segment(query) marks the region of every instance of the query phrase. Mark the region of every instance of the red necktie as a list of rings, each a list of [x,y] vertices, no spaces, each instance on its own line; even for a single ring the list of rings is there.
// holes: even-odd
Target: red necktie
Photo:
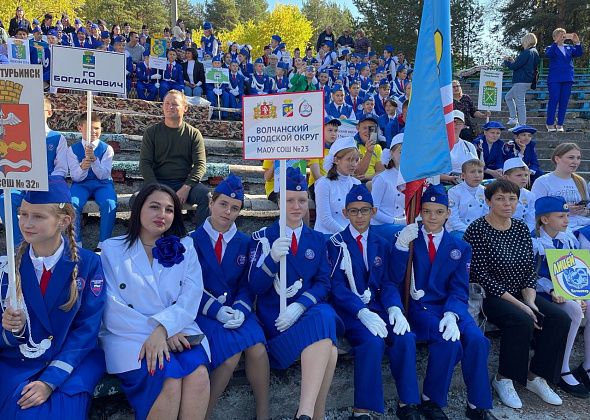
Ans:
[[[221,263],[222,257],[222,246],[223,236],[220,232],[219,235],[215,245],[214,251],[218,261],[218,263]]]
[[[383,97],[382,102],[383,107],[385,107],[385,103],[386,99],[384,98]]]
[[[40,282],[40,287],[42,295],[44,296],[52,273],[51,272],[50,270],[46,270],[45,266],[43,264],[43,271]]]
[[[428,244],[428,251],[430,262],[433,263],[436,256],[436,248],[433,240],[434,236],[433,234],[428,234],[429,241]]]
[[[294,256],[297,254],[298,248],[297,238],[295,232],[292,233],[291,247],[291,251]]]
[[[357,109],[357,102],[356,98],[354,99],[353,100],[353,111],[356,111]]]
[[[172,77],[172,64],[169,64],[168,67],[168,71],[171,79]]]
[[[356,238],[356,241],[360,251],[364,259],[364,250],[362,242],[362,235],[358,235]]]

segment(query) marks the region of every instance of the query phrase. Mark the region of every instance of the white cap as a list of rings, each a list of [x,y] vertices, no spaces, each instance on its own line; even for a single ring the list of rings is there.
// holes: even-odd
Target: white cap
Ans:
[[[382,150],[381,161],[383,165],[387,166],[391,158],[391,150],[395,145],[404,143],[403,142],[404,136],[404,133],[400,133],[393,137],[390,147],[390,148]]]
[[[329,154],[324,158],[323,162],[323,166],[324,170],[329,171],[332,167],[334,160],[335,155],[342,150],[350,148],[357,148],[357,142],[354,137],[344,137],[336,140],[331,146],[329,150]]]
[[[457,118],[464,122],[465,122],[465,117],[463,112],[455,109],[454,111],[453,109],[453,119]]]
[[[513,158],[507,159],[504,163],[503,168],[503,172],[505,173],[510,170],[516,168],[524,168],[528,169],[527,165],[524,162],[520,157],[515,157]]]

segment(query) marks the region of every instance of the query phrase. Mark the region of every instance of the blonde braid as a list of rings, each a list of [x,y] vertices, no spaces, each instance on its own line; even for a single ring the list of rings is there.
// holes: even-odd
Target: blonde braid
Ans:
[[[19,245],[15,257],[15,275],[16,291],[17,301],[23,301],[24,297],[22,291],[22,287],[20,271],[20,266],[22,258],[29,244],[23,240]]]
[[[70,296],[67,302],[59,307],[64,311],[70,311],[75,304],[78,298],[78,289],[76,280],[78,276],[78,263],[79,259],[78,248],[76,244],[75,231],[74,232],[75,213],[72,205],[68,203],[64,207],[64,212],[69,215],[72,219],[71,223],[66,228],[66,234],[68,238],[71,260],[76,263],[72,272],[72,279],[70,285]]]

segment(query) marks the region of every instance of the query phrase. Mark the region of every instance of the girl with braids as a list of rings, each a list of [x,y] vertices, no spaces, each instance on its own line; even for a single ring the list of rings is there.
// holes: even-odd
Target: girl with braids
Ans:
[[[0,340],[0,370],[2,377],[0,384],[0,412],[5,419],[86,418],[92,393],[104,372],[104,354],[96,345],[105,299],[103,274],[100,259],[96,254],[76,246],[74,228],[75,211],[72,206],[69,188],[62,177],[49,176],[49,192],[27,192],[20,207],[18,223],[24,238],[15,255],[17,296],[16,311],[7,297],[8,275],[1,272],[0,296],[2,300],[2,332]],[[5,260],[0,263],[0,267],[7,267]]]
[[[107,298],[100,340],[105,353],[107,370],[120,378],[123,390],[135,412],[135,419],[158,418],[180,418],[205,419],[209,397],[209,381],[208,370],[210,354],[208,343],[196,321],[203,292],[203,283],[201,267],[191,238],[187,236],[181,213],[182,206],[175,191],[164,185],[152,183],[142,189],[133,203],[127,235],[108,239],[101,254],[107,285]]]

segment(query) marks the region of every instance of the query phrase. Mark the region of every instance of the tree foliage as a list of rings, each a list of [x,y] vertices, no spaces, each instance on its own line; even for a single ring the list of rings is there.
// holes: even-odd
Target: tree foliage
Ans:
[[[313,30],[312,40],[316,40],[318,36],[328,25],[332,26],[333,32],[337,37],[340,36],[345,28],[353,28],[355,23],[351,12],[334,1],[318,0],[304,0],[301,12],[312,22]]]
[[[125,22],[129,22],[133,30],[137,31],[141,29],[142,24],[147,24],[153,31],[161,31],[165,26],[169,26],[169,11],[161,0],[143,0],[140,2],[128,0],[86,0],[85,4],[80,7],[76,16],[85,19],[89,19],[95,21],[100,18],[105,20],[109,25],[118,24],[122,25]]]
[[[239,19],[240,22],[246,22],[250,20],[256,22],[260,22],[264,20],[268,15],[268,4],[266,0],[236,0],[236,5],[240,14]]]
[[[481,50],[482,46],[481,37],[484,25],[483,20],[483,14],[484,8],[480,5],[478,0],[451,0],[451,38],[454,62],[455,66],[461,68],[472,67],[475,63],[475,55]]]
[[[74,10],[85,2],[82,0],[38,0],[34,1],[12,0],[2,0],[0,3],[0,17],[4,23],[6,30],[8,30],[9,21],[15,16],[15,11],[18,6],[22,6],[25,12],[25,18],[31,21],[36,17],[41,23],[45,13],[52,13],[54,16],[54,23],[60,18],[62,13],[65,12],[70,16],[75,16]]]
[[[221,30],[230,31],[234,29],[238,23],[240,18],[240,14],[235,0],[212,0],[207,2],[205,8],[205,14],[206,20],[212,23],[217,30]]]

